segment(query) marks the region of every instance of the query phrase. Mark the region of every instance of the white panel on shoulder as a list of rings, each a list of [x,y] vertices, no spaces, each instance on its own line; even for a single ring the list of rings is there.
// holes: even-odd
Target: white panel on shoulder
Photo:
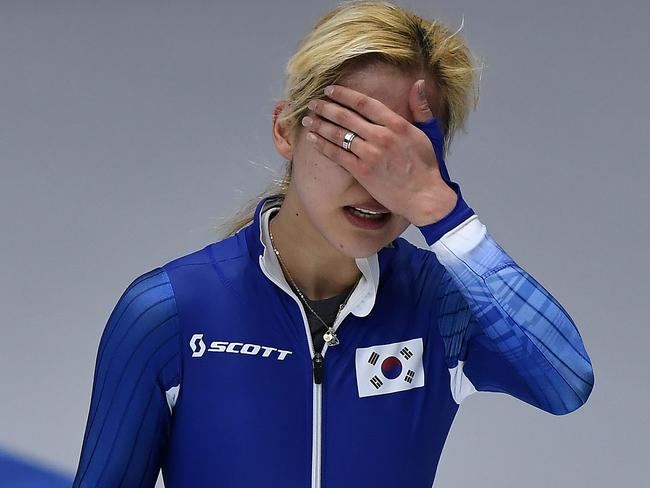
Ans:
[[[168,406],[170,410],[170,413],[172,413],[174,407],[177,399],[180,387],[180,384],[173,387],[166,391],[166,397]]]
[[[478,391],[463,372],[464,362],[459,360],[456,367],[449,369],[450,375],[450,385],[452,396],[455,402],[460,405],[463,400],[468,396]]]
[[[356,375],[359,397],[371,396],[397,392],[424,386],[424,373],[422,361],[423,349],[422,337],[406,341],[356,349],[355,364]]]

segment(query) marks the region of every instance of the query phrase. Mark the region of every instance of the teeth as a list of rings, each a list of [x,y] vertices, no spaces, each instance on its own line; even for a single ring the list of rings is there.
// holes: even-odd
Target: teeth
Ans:
[[[368,210],[355,207],[350,207],[360,212],[365,213],[371,215],[381,215],[385,212],[376,212]]]
[[[367,219],[378,219],[383,218],[381,217],[388,214],[379,212],[377,213],[359,209],[355,207],[348,207],[351,209],[351,213],[352,213],[360,217]]]

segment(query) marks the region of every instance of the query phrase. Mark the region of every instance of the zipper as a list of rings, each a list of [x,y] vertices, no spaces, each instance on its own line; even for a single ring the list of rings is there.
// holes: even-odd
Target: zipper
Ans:
[[[323,346],[322,352],[316,352],[313,357],[314,373],[314,396],[316,415],[314,416],[315,426],[315,434],[316,438],[314,443],[317,449],[315,459],[312,465],[312,488],[321,488],[321,452],[322,442],[321,438],[322,422],[322,389],[324,362],[324,356],[329,346],[326,341]],[[341,313],[347,304],[341,304],[333,325],[331,330],[335,333],[342,322],[349,312],[347,312],[341,317]],[[307,331],[311,345],[311,332],[307,325]]]
[[[322,408],[322,387],[324,367],[324,357],[329,345],[326,341],[321,352],[315,351],[311,335],[311,331],[304,307],[298,296],[293,291],[287,284],[277,280],[269,274],[262,263],[261,255],[259,259],[261,269],[266,276],[294,299],[300,310],[307,338],[311,358],[312,356],[313,384],[312,423],[312,465],[311,488],[321,488],[321,436],[322,422],[321,418]],[[349,303],[349,299],[346,304],[341,304],[332,327],[334,334],[347,314],[348,316],[349,311],[342,316],[341,313]],[[350,295],[354,295],[354,290]]]
[[[321,352],[316,351],[312,360],[313,364],[314,380],[315,384],[319,385],[322,384],[323,374],[323,357]]]

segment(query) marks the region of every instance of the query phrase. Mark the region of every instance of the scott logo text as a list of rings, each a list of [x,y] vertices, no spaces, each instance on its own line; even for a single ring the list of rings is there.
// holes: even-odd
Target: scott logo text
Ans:
[[[285,359],[288,355],[293,353],[291,351],[279,349],[274,347],[247,343],[235,342],[215,341],[211,342],[208,348],[203,340],[203,334],[194,334],[191,339],[189,344],[192,351],[192,357],[202,357],[206,351],[208,352],[229,353],[251,355],[260,355],[265,358],[274,358],[281,361]]]

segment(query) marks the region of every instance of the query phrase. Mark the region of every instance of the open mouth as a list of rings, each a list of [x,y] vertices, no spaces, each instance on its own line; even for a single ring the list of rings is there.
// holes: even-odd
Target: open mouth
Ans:
[[[389,212],[376,212],[349,206],[345,206],[343,209],[349,221],[358,227],[369,229],[377,229],[382,227],[390,218],[392,214]]]
[[[390,212],[374,212],[370,210],[360,209],[356,207],[346,206],[345,209],[354,214],[362,218],[379,219],[384,218],[390,215]]]

